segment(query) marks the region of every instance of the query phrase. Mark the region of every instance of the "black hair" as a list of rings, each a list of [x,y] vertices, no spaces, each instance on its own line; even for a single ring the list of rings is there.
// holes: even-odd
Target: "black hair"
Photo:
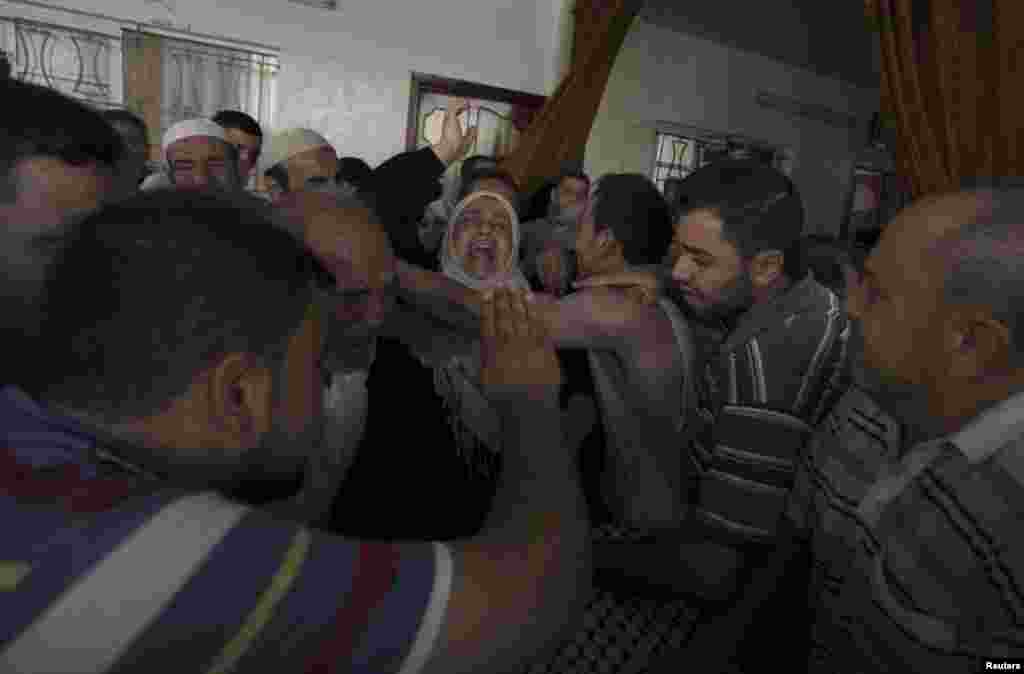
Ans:
[[[462,188],[457,196],[459,201],[468,196],[475,185],[481,181],[487,179],[497,180],[506,184],[515,193],[516,197],[513,201],[512,205],[518,212],[519,208],[519,185],[513,176],[505,170],[494,168],[475,170],[471,179],[462,183]]]
[[[701,168],[686,177],[680,185],[679,204],[679,216],[701,208],[713,211],[723,221],[723,238],[734,246],[741,257],[748,260],[763,251],[778,250],[784,254],[784,273],[792,280],[799,280],[806,272],[800,253],[800,242],[804,224],[804,210],[800,196],[793,182],[782,172],[755,160],[743,159],[732,159],[719,161]]]
[[[286,193],[290,191],[289,186],[289,177],[286,162],[281,161],[265,171],[265,176],[269,178],[279,186],[282,191]]]
[[[474,155],[463,160],[460,171],[459,194],[463,193],[480,172],[496,169],[498,165],[498,161],[495,158],[484,155]]]
[[[95,162],[113,169],[123,152],[122,140],[112,126],[96,111],[52,89],[14,79],[0,79],[0,100],[4,101],[0,109],[0,201],[13,202],[17,197],[17,186],[13,172],[20,161],[33,157],[52,157],[73,165],[80,166]]]
[[[803,262],[818,282],[832,290],[838,295],[843,296],[846,290],[845,266],[857,267],[857,254],[849,244],[835,237],[824,235],[811,234],[803,237],[801,255]]]
[[[188,390],[196,376],[229,353],[248,353],[262,358],[277,373],[286,353],[288,341],[314,297],[314,282],[329,283],[331,277],[299,240],[273,223],[272,210],[258,197],[203,190],[189,191],[155,190],[106,207],[86,218],[68,237],[48,271],[43,293],[43,318],[39,349],[47,355],[24,386],[39,399],[90,415],[103,423],[115,424],[156,414]]]
[[[105,119],[112,124],[123,123],[134,127],[144,140],[148,143],[148,128],[143,119],[134,113],[125,109],[113,108],[104,111],[102,114]]]
[[[263,139],[263,132],[258,122],[249,115],[243,112],[235,110],[221,110],[212,117],[211,121],[226,129],[237,129],[243,132],[257,137]]]
[[[576,179],[585,182],[589,188],[591,184],[591,180],[587,174],[581,170],[575,168],[570,170],[562,171],[554,184],[556,187],[561,185],[562,182],[567,179]]]
[[[640,174],[608,174],[598,180],[595,196],[597,200],[594,210],[595,227],[599,231],[610,229],[622,246],[625,259],[631,264],[643,265],[660,263],[664,257],[673,236],[672,212],[664,198],[650,179]]]
[[[368,187],[370,183],[372,175],[372,169],[364,160],[354,157],[344,157],[339,159],[338,164],[337,179],[342,180],[352,185],[357,189],[364,189]]]

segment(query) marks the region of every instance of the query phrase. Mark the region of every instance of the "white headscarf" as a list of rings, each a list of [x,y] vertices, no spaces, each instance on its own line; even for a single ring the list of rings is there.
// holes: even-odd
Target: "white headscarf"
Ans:
[[[498,193],[487,191],[478,191],[469,195],[457,204],[449,220],[440,248],[441,268],[443,274],[465,286],[478,290],[483,290],[501,287],[509,287],[528,289],[529,285],[519,267],[520,224],[515,209],[505,197]],[[512,239],[508,258],[499,266],[508,270],[488,279],[478,279],[467,273],[450,249],[450,241],[455,224],[470,203],[482,198],[494,198],[502,205],[509,215],[512,232]]]
[[[211,137],[226,142],[224,131],[218,124],[206,119],[190,119],[181,121],[168,128],[162,139],[162,148],[165,159],[168,147],[179,140],[200,136]]]

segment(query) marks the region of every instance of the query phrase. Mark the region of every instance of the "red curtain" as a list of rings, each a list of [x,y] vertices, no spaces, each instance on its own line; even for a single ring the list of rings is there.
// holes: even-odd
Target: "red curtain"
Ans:
[[[1024,114],[1020,113],[1024,95],[1020,80],[1024,41],[1024,2],[1013,0],[866,0],[867,15],[879,34],[882,60],[881,103],[883,115],[897,130],[896,162],[914,197],[956,190],[965,179],[1024,175]]]
[[[582,160],[587,140],[617,54],[633,21],[643,4],[643,0],[578,0],[574,11],[575,21],[572,62],[569,72],[532,122],[513,153],[502,162],[502,166],[514,176],[528,194],[558,173],[565,161]]]

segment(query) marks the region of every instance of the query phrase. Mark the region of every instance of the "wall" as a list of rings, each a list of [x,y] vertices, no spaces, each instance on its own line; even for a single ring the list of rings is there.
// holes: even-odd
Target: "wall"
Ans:
[[[734,133],[794,150],[795,158],[793,177],[804,198],[807,215],[807,231],[837,233],[852,170],[854,153],[865,143],[866,127],[853,132],[759,107],[754,100],[757,91],[764,90],[868,118],[877,105],[877,91],[858,88],[756,55],[639,21],[633,24],[614,67],[586,149],[585,165],[592,176],[610,172],[651,172],[657,122],[667,122],[722,133]]]
[[[49,0],[48,4],[110,15],[129,22],[147,22],[157,19],[172,19],[177,26],[280,48],[282,65],[278,93],[277,126],[309,126],[327,135],[341,155],[360,156],[373,165],[404,149],[411,70],[544,95],[554,89],[563,57],[557,19],[564,14],[564,0],[473,0],[433,0],[424,3],[405,0],[341,0],[339,12],[328,12],[276,0]],[[0,0],[0,14],[34,18],[111,32],[116,26],[97,26],[95,22]]]

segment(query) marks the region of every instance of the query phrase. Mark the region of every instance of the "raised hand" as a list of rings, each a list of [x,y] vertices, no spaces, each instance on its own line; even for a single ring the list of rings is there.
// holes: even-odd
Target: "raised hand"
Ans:
[[[481,331],[481,384],[486,395],[497,405],[519,405],[533,403],[556,405],[562,380],[561,371],[554,347],[542,324],[530,311],[532,301],[524,291],[500,288],[486,294],[483,301]]]
[[[469,109],[469,102],[464,98],[457,98],[451,100],[445,114],[442,130],[442,136],[438,143],[433,146],[435,152],[443,163],[448,164],[464,157],[473,146],[477,136],[477,128],[468,126],[464,133],[458,118],[463,112]]]

